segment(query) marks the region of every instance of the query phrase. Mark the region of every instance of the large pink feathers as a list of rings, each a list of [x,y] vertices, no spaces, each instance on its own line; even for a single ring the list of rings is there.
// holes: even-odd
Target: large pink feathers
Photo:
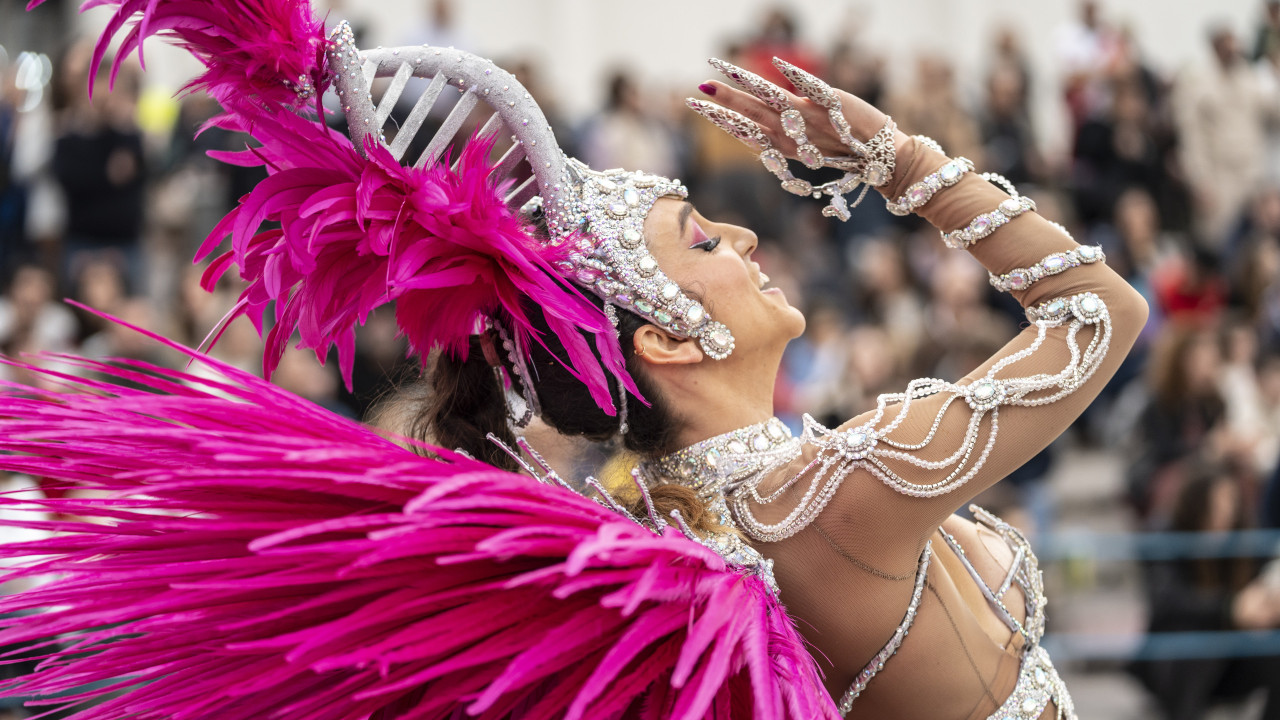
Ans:
[[[526,310],[537,305],[565,351],[561,361],[590,391],[595,402],[610,415],[616,412],[607,379],[612,374],[630,393],[639,396],[605,315],[563,278],[553,265],[564,250],[534,241],[527,226],[503,202],[502,188],[491,180],[490,142],[472,140],[462,152],[455,171],[446,159],[424,169],[402,167],[384,146],[371,141],[362,156],[346,137],[294,112],[302,99],[320,94],[328,84],[324,28],[305,0],[86,0],[82,7],[111,6],[116,9],[96,48],[94,66],[100,63],[113,37],[127,29],[115,66],[150,35],[162,34],[197,57],[207,68],[189,87],[204,89],[227,109],[214,123],[252,135],[261,146],[245,152],[217,154],[226,162],[265,166],[269,175],[214,229],[199,255],[203,259],[230,234],[233,248],[215,260],[205,278],[210,283],[235,264],[249,286],[236,311],[250,316],[261,333],[264,311],[274,305],[275,321],[268,336],[263,371],[269,376],[295,333],[322,359],[336,345],[342,374],[350,386],[356,329],[378,305],[395,302],[399,326],[421,358],[437,346],[461,355],[479,320],[493,316],[514,330],[522,349],[546,340],[534,332]],[[258,233],[264,221],[280,226]]]
[[[125,33],[111,72],[113,81],[123,59],[135,49],[141,55],[143,41],[155,34],[165,35],[205,64],[206,70],[187,87],[204,90],[229,108],[251,100],[269,105],[292,106],[323,91],[327,85],[324,22],[314,17],[309,0],[84,0],[82,11],[103,5],[116,8],[96,46],[92,66],[100,65],[116,35]],[[28,0],[28,10],[42,4],[46,0]],[[90,72],[90,87],[92,91],[94,74]]]
[[[503,203],[503,187],[492,181],[488,141],[471,140],[452,169],[447,159],[423,169],[400,166],[383,146],[370,142],[364,159],[343,135],[311,121],[284,111],[261,115],[249,125],[239,118],[223,118],[222,125],[251,131],[262,146],[240,153],[219,155],[228,162],[265,165],[269,174],[210,235],[198,258],[205,257],[230,233],[233,248],[212,264],[205,280],[211,283],[234,262],[249,283],[240,308],[258,323],[266,307],[274,305],[276,324],[269,334],[264,366],[269,375],[295,331],[301,335],[301,346],[315,350],[322,360],[330,346],[336,345],[343,377],[350,378],[355,330],[377,306],[395,301],[398,323],[414,351],[424,355],[435,346],[462,354],[481,317],[499,317],[521,337],[522,346],[541,341],[526,314],[530,304],[537,305],[568,352],[565,366],[590,388],[597,403],[610,412],[613,406],[605,371],[632,387],[617,342],[596,342],[605,367],[596,359],[579,330],[610,341],[612,330],[604,314],[558,274],[554,264],[566,250],[537,241],[524,221]],[[258,232],[263,221],[278,222],[280,227]]]
[[[670,529],[661,537],[583,497],[443,451],[434,460],[417,456],[372,432],[224,365],[215,381],[135,363],[118,367],[80,360],[87,368],[132,382],[135,390],[71,381],[63,393],[37,395],[18,386],[0,390],[0,469],[71,481],[110,496],[33,503],[5,497],[10,510],[47,508],[103,522],[61,521],[46,526],[60,533],[46,540],[0,546],[10,576],[55,574],[56,581],[0,600],[0,612],[41,611],[3,621],[0,645],[63,637],[35,675],[17,681],[21,693],[46,697],[75,690],[102,703],[79,709],[76,720],[285,718],[313,720],[489,718],[681,718],[835,718],[835,710],[803,645],[782,608],[757,578],[732,571],[720,557]]]

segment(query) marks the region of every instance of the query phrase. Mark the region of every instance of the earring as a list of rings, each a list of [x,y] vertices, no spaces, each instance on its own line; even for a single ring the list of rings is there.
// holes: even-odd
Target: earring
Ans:
[[[619,380],[618,384],[619,394],[618,416],[619,422],[619,435],[625,435],[629,433],[627,391],[623,383]],[[620,324],[616,308],[610,303],[606,302],[603,308],[605,315],[614,329],[614,340],[620,340],[619,330]]]

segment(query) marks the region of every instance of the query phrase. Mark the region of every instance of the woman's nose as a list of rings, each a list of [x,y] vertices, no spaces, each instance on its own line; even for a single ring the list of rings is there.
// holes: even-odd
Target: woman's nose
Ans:
[[[755,232],[743,227],[735,227],[736,232],[734,238],[735,249],[745,257],[750,257],[758,245],[759,240]]]

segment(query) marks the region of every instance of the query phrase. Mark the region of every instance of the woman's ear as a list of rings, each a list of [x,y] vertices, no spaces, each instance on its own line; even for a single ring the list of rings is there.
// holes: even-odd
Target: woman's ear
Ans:
[[[656,365],[669,365],[692,364],[700,362],[705,357],[696,339],[677,337],[652,324],[646,324],[637,330],[633,335],[634,352],[645,362]]]

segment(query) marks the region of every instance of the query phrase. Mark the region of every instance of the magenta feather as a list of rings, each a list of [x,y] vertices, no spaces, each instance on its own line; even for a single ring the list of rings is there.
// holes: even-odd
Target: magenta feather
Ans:
[[[196,57],[206,68],[187,88],[204,90],[230,109],[251,100],[267,105],[294,106],[300,102],[299,90],[318,96],[328,85],[325,50],[326,46],[324,23],[313,15],[309,0],[84,0],[81,11],[104,5],[115,9],[94,50],[93,67],[99,67],[117,34],[125,33],[111,71],[112,84],[125,57],[136,49],[141,60],[143,41],[154,35],[164,36]],[[27,10],[42,4],[45,0],[29,0]],[[90,89],[92,93],[94,72],[90,72]]]
[[[248,315],[262,333],[264,312],[274,304],[275,322],[268,333],[263,371],[270,376],[295,332],[322,359],[336,346],[341,372],[350,388],[356,329],[378,305],[395,302],[398,326],[421,357],[436,346],[463,356],[480,319],[495,316],[512,328],[522,349],[546,339],[534,333],[526,309],[536,304],[565,351],[564,366],[588,387],[595,402],[608,413],[616,412],[606,376],[613,375],[632,394],[639,396],[605,315],[556,272],[569,245],[552,246],[533,240],[530,229],[503,201],[503,187],[491,179],[490,141],[468,142],[454,170],[446,159],[424,169],[402,167],[384,146],[371,141],[362,156],[345,136],[291,111],[303,86],[322,92],[327,85],[324,28],[305,0],[86,0],[82,7],[111,6],[116,10],[98,43],[93,64],[99,65],[112,39],[131,23],[114,67],[149,36],[160,33],[195,55],[207,68],[189,87],[204,89],[228,110],[211,124],[251,134],[261,146],[239,153],[213,153],[221,160],[243,166],[265,166],[268,174],[211,233],[197,259],[206,257],[230,234],[232,250],[214,259],[205,276],[209,285],[235,264],[249,285],[235,312]],[[258,232],[264,222],[279,223],[280,227]],[[584,333],[594,338],[595,353]]]
[[[612,413],[613,401],[605,376],[611,373],[635,392],[606,316],[556,271],[568,246],[538,242],[526,222],[503,202],[504,185],[492,180],[491,141],[471,140],[451,169],[448,158],[423,169],[401,166],[380,144],[370,143],[363,158],[345,137],[326,127],[282,110],[248,122],[224,117],[220,125],[253,133],[263,146],[221,158],[265,166],[269,174],[211,233],[197,259],[206,257],[230,233],[233,248],[211,265],[205,281],[209,286],[234,263],[249,283],[240,309],[256,321],[274,303],[276,325],[269,334],[264,367],[269,376],[294,332],[322,359],[336,345],[341,370],[349,384],[354,352],[354,331],[377,306],[395,301],[397,320],[413,351],[423,355],[436,346],[465,357],[469,337],[483,317],[499,317],[518,334],[523,347],[545,340],[535,332],[527,313],[531,303],[540,307],[548,324],[567,351],[566,368],[589,387],[598,405]],[[580,330],[595,335],[598,361]],[[280,223],[278,228],[258,232],[266,221]]]
[[[489,718],[835,718],[836,713],[805,647],[782,607],[758,578],[736,572],[714,553],[670,529],[660,536],[584,497],[438,449],[426,459],[361,426],[301,400],[258,378],[173,345],[217,370],[216,380],[134,362],[77,361],[85,369],[130,382],[130,388],[60,376],[60,392],[0,386],[0,469],[70,481],[108,496],[41,501],[0,498],[9,510],[53,510],[102,522],[50,521],[41,526],[59,533],[47,539],[0,546],[8,577],[57,574],[55,581],[0,600],[0,612],[40,611],[0,621],[0,646],[63,637],[35,674],[17,680],[6,691],[44,698],[73,691],[99,703],[79,709],[76,720],[306,718],[310,720]],[[39,522],[7,519],[15,527]]]

